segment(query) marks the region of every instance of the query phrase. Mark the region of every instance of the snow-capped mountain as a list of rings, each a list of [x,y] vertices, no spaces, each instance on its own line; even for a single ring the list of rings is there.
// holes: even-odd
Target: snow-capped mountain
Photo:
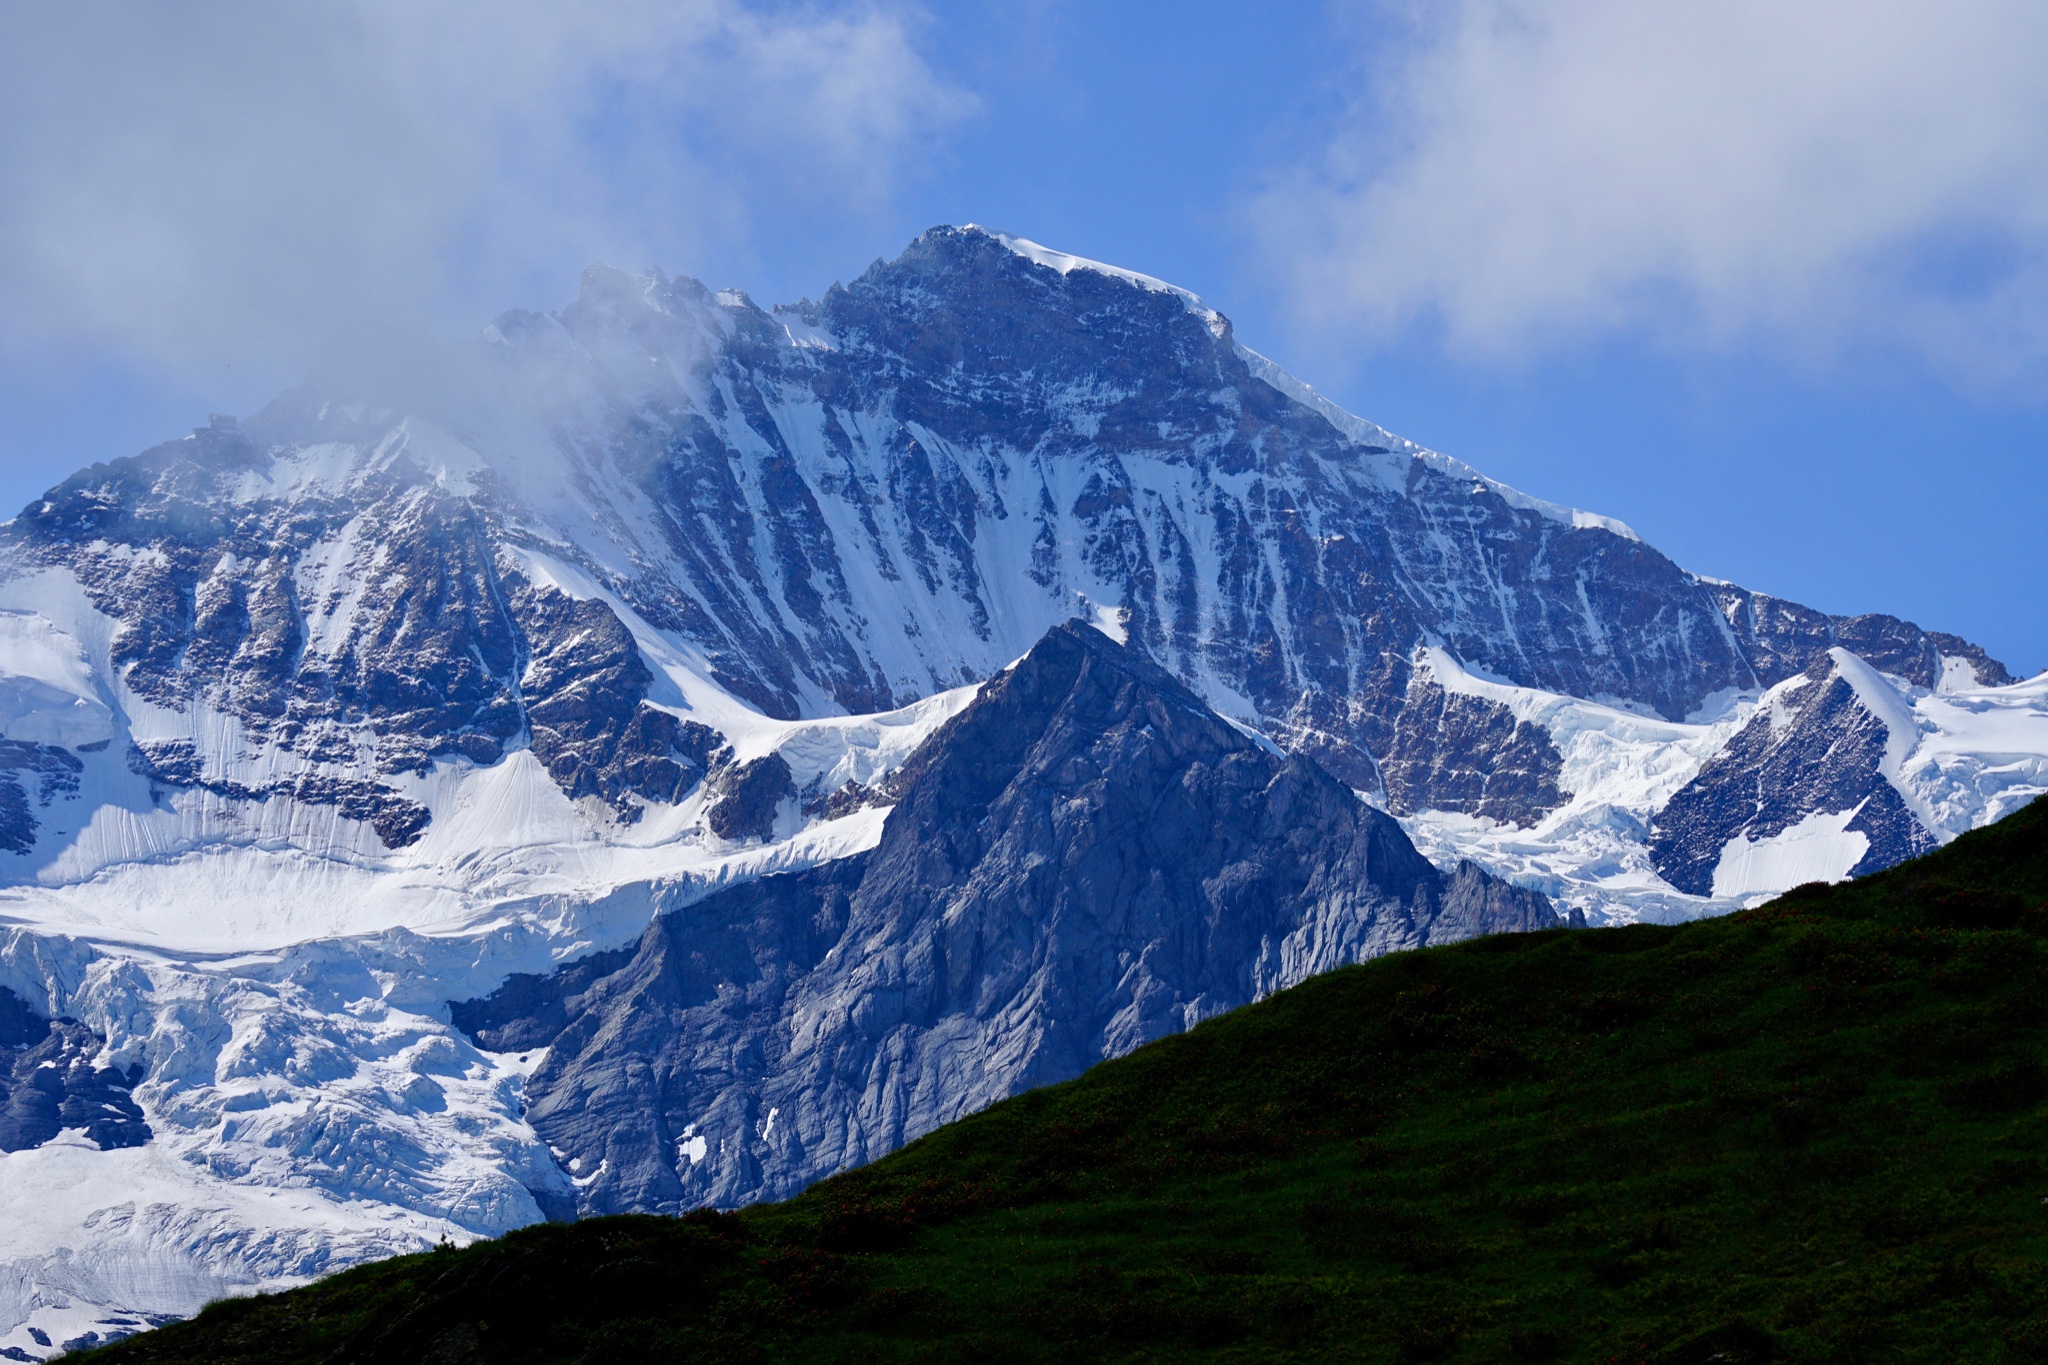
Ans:
[[[838,881],[880,937],[939,931],[886,913],[868,886],[931,756],[904,767],[996,677],[1073,619],[1090,621],[1221,718],[1237,763],[1309,762],[1387,813],[1469,898],[1487,871],[1593,921],[1712,913],[1802,881],[1879,867],[1994,818],[2048,787],[2048,681],[2017,682],[1972,644],[1885,616],[1834,617],[1685,572],[1612,519],[1539,502],[1339,410],[1235,340],[1227,318],[1180,289],[985,230],[940,228],[821,299],[769,310],[687,280],[593,269],[560,314],[507,314],[442,370],[385,390],[319,377],[257,414],[76,474],[0,532],[0,1027],[15,1008],[32,1075],[11,1072],[0,1137],[0,1349],[120,1330],[240,1285],[277,1283],[438,1238],[495,1232],[563,1209],[640,1207],[783,1190],[1050,1071],[973,1052],[940,1065],[927,1040],[861,1053],[889,1116],[822,1101],[801,1067],[668,1095],[679,1130],[635,1146],[561,1116],[621,1055],[554,1041],[674,973],[694,913],[725,915],[736,886],[781,871],[773,896]],[[838,967],[782,956],[758,1018],[779,1028],[883,970],[822,929]],[[1181,1021],[1295,977],[1255,971],[1256,956],[1158,976]],[[1301,971],[1430,937],[1411,882],[1364,931],[1291,959]],[[1067,1071],[1151,1034],[1103,1028],[1061,1052]],[[1371,823],[1368,810],[1311,823],[1327,841]],[[1091,943],[1155,960],[1136,929]],[[702,1165],[724,1140],[756,1167]],[[1305,898],[1276,942],[1328,911]],[[893,1066],[936,1068],[924,1092]]]

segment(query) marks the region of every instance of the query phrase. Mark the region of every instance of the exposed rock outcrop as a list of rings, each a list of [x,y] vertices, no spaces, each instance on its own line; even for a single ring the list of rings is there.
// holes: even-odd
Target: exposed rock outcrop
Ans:
[[[1832,815],[1837,827],[1821,837],[1862,839],[1860,854],[1813,866],[1811,879],[1831,879],[1879,870],[1936,847],[1937,841],[1913,813],[1885,772],[1888,746],[1911,747],[1913,722],[1894,692],[1860,657],[1840,648],[1821,654],[1801,676],[1771,692],[1754,718],[1656,816],[1648,846],[1658,872],[1679,889],[1695,895],[1715,894],[1716,873],[1732,843],[1758,844]]]
[[[772,835],[778,810],[783,802],[797,797],[791,768],[779,753],[774,753],[721,769],[716,780],[716,797],[706,809],[706,827],[719,838],[731,840],[766,839]]]
[[[1161,668],[1086,626],[1059,627],[928,741],[898,775],[901,795],[873,852],[725,891],[656,921],[624,968],[577,990],[530,1091],[530,1122],[567,1163],[585,1211],[663,1210],[784,1195],[825,1173],[866,1160],[1005,1094],[1074,1076],[1089,1065],[1329,968],[1396,949],[1561,923],[1543,895],[1505,885],[1468,863],[1447,878],[1417,853],[1398,827],[1307,758],[1282,756],[1223,721]],[[457,1008],[507,1030],[497,1002]]]
[[[16,1152],[41,1146],[65,1129],[78,1129],[102,1150],[143,1145],[152,1133],[131,1093],[143,1073],[138,1065],[125,1070],[94,1066],[105,1041],[75,1019],[41,1019],[12,992],[0,986],[0,1058],[0,1152]]]

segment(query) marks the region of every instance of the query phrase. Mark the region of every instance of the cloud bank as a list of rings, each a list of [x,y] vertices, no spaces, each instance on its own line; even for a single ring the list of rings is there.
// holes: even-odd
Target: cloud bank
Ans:
[[[2048,60],[2048,9],[2027,0],[1718,0],[1709,4],[1644,4],[1636,0],[1463,0],[1422,10],[1404,42],[1381,43],[1361,62],[1356,99],[1321,161],[1275,180],[1255,203],[1255,229],[1302,315],[1327,328],[1385,339],[1432,327],[1455,349],[1499,359],[1609,329],[1641,329],[1690,342],[1772,341],[1820,354],[1870,342],[1918,348],[1947,365],[2008,378],[2048,361]]]
[[[201,372],[227,360],[272,357],[291,370],[323,343],[455,319],[475,324],[545,281],[554,287],[589,260],[684,262],[741,240],[767,215],[874,207],[969,102],[932,72],[915,45],[916,15],[877,4],[748,5],[736,0],[361,0],[348,4],[277,5],[263,0],[87,3],[7,6],[0,17],[0,349],[18,366],[56,350]]]

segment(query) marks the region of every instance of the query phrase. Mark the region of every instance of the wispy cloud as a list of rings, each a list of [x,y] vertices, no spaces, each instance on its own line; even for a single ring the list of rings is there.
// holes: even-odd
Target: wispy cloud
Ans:
[[[1723,0],[1700,4],[1644,4],[1636,0],[1463,0],[1422,10],[1400,42],[1378,39],[1359,64],[1361,90],[1320,161],[1275,180],[1257,201],[1254,221],[1268,256],[1291,283],[1299,311],[1321,325],[1385,341],[1424,326],[1466,352],[1514,356],[1611,328],[1646,330],[1683,341],[1767,340],[1814,354],[1871,341],[1922,348],[1944,367],[2010,377],[2048,362],[2048,51],[2048,9],[2027,0]]]
[[[919,55],[915,13],[883,3],[754,6],[735,0],[360,0],[352,4],[279,5],[263,0],[196,0],[6,6],[0,17],[0,345],[17,364],[57,347],[151,364],[205,368],[227,357],[287,354],[296,362],[327,337],[451,317],[480,321],[542,278],[558,280],[589,259],[676,264],[743,238],[765,214],[860,212],[886,199],[905,171],[968,105]]]

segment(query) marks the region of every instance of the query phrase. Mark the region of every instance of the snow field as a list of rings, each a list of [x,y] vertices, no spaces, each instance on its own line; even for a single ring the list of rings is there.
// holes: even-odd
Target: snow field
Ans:
[[[1790,719],[1778,696],[1805,683],[1796,677],[1762,694],[1728,694],[1684,724],[1479,677],[1438,648],[1424,651],[1423,663],[1447,690],[1484,696],[1548,732],[1563,758],[1562,788],[1569,800],[1530,830],[1445,812],[1423,812],[1402,822],[1420,849],[1441,865],[1461,857],[1585,912],[1590,923],[1681,920],[1740,908],[1805,882],[1842,879],[1868,849],[1867,837],[1845,828],[1856,811],[1816,812],[1773,838],[1754,843],[1738,836],[1723,849],[1710,898],[1690,897],[1668,886],[1650,864],[1646,843],[1653,815],[1761,709],[1782,726]],[[1836,649],[1833,661],[1864,707],[1885,724],[1889,735],[1881,770],[1920,819],[1943,841],[2000,818],[2048,789],[2048,675],[2005,687],[1928,691],[1880,673],[1846,650]]]

